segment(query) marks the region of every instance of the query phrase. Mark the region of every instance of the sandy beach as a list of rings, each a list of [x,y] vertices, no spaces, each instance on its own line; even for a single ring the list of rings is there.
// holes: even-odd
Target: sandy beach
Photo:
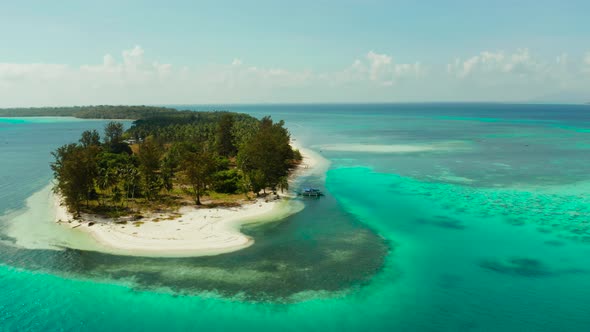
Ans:
[[[81,220],[74,220],[56,196],[55,218],[60,225],[89,234],[105,252],[137,256],[171,256],[175,257],[213,255],[229,252],[245,248],[253,244],[255,240],[239,232],[240,226],[247,223],[271,221],[280,219],[300,210],[299,202],[291,202],[286,199],[266,202],[263,198],[243,203],[241,207],[231,208],[200,208],[189,206],[183,207],[173,213],[152,213],[137,221],[113,220],[85,214]]]
[[[108,219],[93,215],[83,215],[81,219],[75,220],[62,203],[60,197],[51,192],[50,186],[36,194],[27,201],[28,208],[26,212],[16,217],[7,230],[7,234],[15,239],[16,245],[29,248],[56,249],[71,248],[96,251],[121,255],[163,257],[187,257],[213,255],[235,251],[252,245],[255,240],[239,232],[243,224],[278,221],[301,210],[304,206],[302,202],[294,199],[298,177],[308,175],[322,175],[330,164],[317,152],[296,146],[302,153],[304,159],[299,168],[292,173],[290,180],[291,191],[281,195],[282,199],[270,200],[260,198],[249,201],[244,200],[241,206],[230,208],[213,208],[190,206],[185,206],[174,212],[144,214],[141,220],[131,220],[123,218],[119,220]]]

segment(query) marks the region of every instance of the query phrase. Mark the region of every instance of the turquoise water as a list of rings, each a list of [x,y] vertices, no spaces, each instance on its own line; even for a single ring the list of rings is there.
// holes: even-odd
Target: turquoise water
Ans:
[[[324,200],[305,200],[306,209],[283,222],[244,230],[256,238],[255,246],[236,253],[201,259],[151,259],[129,258],[74,251],[22,250],[6,244],[0,245],[0,330],[15,330],[171,330],[342,330],[485,331],[586,331],[590,325],[590,235],[589,179],[590,110],[589,106],[472,104],[404,104],[396,105],[296,105],[226,106],[230,109],[284,120],[300,144],[313,148],[333,163],[325,177],[310,177],[301,181],[321,185],[328,193]],[[83,129],[103,126],[101,121],[0,119],[0,213],[10,215],[23,209],[26,198],[46,185],[51,176],[47,166],[51,149],[77,136]],[[451,141],[457,148],[409,153],[370,153],[345,147],[350,144],[439,146]],[[332,143],[345,146],[339,152],[325,148]],[[191,110],[211,107],[185,106]]]

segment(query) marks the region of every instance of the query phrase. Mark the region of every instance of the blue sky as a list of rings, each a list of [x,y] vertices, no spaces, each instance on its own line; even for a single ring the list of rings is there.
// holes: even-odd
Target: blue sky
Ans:
[[[0,1],[0,106],[47,105],[105,103],[229,103],[252,102],[363,102],[406,101],[521,101],[568,96],[573,103],[590,97],[590,19],[590,2],[586,1],[308,1],[54,1]]]

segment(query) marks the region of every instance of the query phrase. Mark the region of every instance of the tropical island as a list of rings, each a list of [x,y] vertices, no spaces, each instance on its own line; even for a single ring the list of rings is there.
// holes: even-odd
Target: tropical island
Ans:
[[[220,111],[205,112],[179,111],[167,108],[115,106],[100,106],[108,110],[107,118],[136,119],[126,131],[122,123],[113,120],[107,123],[102,134],[95,130],[84,131],[78,141],[60,147],[52,153],[54,160],[50,165],[54,175],[55,221],[61,226],[91,237],[97,244],[91,246],[63,245],[120,254],[150,256],[192,256],[216,254],[245,248],[253,243],[252,239],[239,232],[239,226],[245,223],[275,220],[296,211],[300,206],[281,199],[288,188],[290,177],[303,158],[301,152],[291,146],[290,134],[282,121],[275,122],[269,117],[258,119],[245,114]],[[12,116],[36,116],[41,115],[91,117],[96,107],[78,108],[26,109],[21,113],[17,110],[10,110]]]
[[[0,108],[0,117],[46,117],[50,116],[59,117],[73,117],[83,119],[128,119],[135,120],[155,116],[161,116],[182,113],[173,108],[141,105],[97,105],[95,106],[81,106],[59,107],[41,107],[19,108]],[[191,111],[183,111],[185,113]]]

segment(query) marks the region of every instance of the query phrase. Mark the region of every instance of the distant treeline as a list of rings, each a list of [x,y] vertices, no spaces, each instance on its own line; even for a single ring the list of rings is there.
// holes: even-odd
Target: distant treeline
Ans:
[[[176,111],[171,113],[145,117],[135,121],[130,129],[126,133],[130,138],[141,139],[151,136],[163,142],[181,142],[185,141],[200,142],[208,142],[212,144],[218,129],[219,124],[221,120],[231,119],[231,123],[232,139],[236,146],[240,144],[253,133],[255,128],[259,126],[259,120],[246,114],[220,111],[199,112],[189,111]]]
[[[82,106],[60,107],[17,108],[8,108],[0,109],[0,117],[35,117],[44,116],[73,117],[85,119],[129,119],[134,120],[149,117],[167,115],[178,112],[176,109],[163,107],[149,106],[120,106],[99,105],[95,106]]]

